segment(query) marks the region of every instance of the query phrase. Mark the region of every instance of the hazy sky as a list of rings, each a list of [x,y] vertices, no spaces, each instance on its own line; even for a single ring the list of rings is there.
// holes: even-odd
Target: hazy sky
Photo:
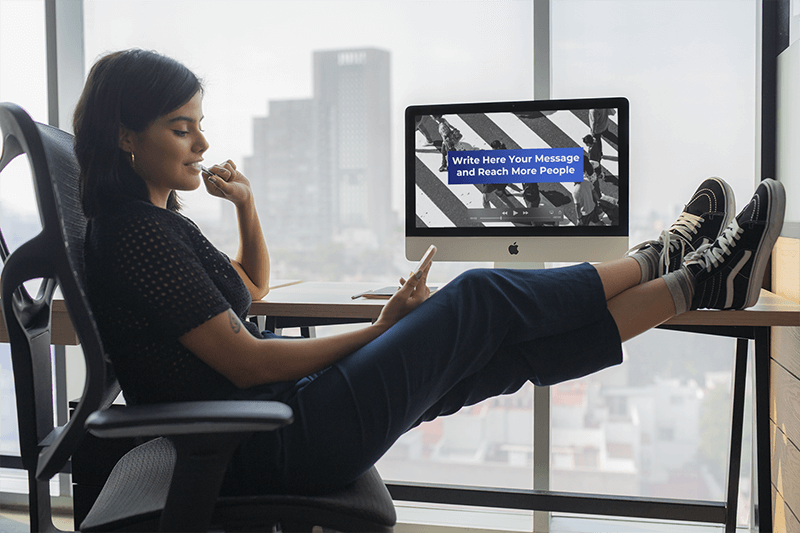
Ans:
[[[252,153],[252,117],[267,115],[269,99],[311,97],[312,51],[351,47],[378,47],[392,52],[393,188],[395,208],[400,208],[402,199],[402,113],[406,105],[437,102],[526,99],[532,96],[532,1],[396,1],[142,0],[136,1],[84,0],[86,68],[103,52],[136,46],[159,51],[178,58],[206,80],[205,127],[211,147],[206,160],[242,159]],[[730,181],[742,203],[753,187],[756,98],[756,2],[752,0],[553,0],[552,13],[552,97],[627,96],[631,101],[631,184],[636,213],[682,205],[702,178],[719,174]],[[43,38],[42,0],[0,0],[0,99],[22,102],[38,120],[46,121]],[[191,216],[216,211],[218,203],[199,194],[188,198]],[[0,184],[2,200],[26,196],[15,185]],[[15,42],[30,43],[22,51]]]
[[[599,94],[629,97],[631,109],[631,199],[641,214],[666,206],[682,207],[701,180],[712,175],[721,176],[733,186],[740,206],[751,196],[755,181],[757,3],[752,0],[555,0],[552,12],[553,56],[553,95],[557,97],[575,97]]]

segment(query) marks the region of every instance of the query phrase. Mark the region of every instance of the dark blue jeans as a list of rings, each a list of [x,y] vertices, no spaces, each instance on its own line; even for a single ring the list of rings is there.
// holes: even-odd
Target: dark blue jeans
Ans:
[[[494,396],[514,393],[528,380],[537,385],[549,385],[588,374],[623,361],[618,329],[608,310],[599,276],[593,266],[586,264],[564,268],[532,271],[494,269],[469,271],[449,283],[377,339],[318,374],[287,385],[258,387],[238,392],[232,399],[282,400],[293,408],[296,422],[275,432],[253,434],[238,450],[229,469],[224,489],[227,493],[291,492],[310,493],[329,491],[347,484],[371,467],[402,434],[418,424]]]

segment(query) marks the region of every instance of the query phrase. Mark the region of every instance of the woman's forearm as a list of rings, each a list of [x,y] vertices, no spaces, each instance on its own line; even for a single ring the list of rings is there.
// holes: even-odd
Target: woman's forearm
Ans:
[[[259,300],[269,292],[270,261],[269,254],[255,206],[252,200],[237,208],[237,215],[239,234],[239,248],[233,265],[238,271],[249,291],[253,300]]]
[[[357,330],[326,337],[307,339],[257,339],[246,330],[233,312],[229,309],[180,337],[181,343],[210,366],[225,376],[240,389],[262,384],[295,380],[323,370],[343,357],[357,350],[376,338],[388,328],[387,324],[377,323]]]
[[[327,337],[304,339],[266,339],[260,342],[262,359],[250,371],[240,373],[238,386],[249,386],[261,382],[293,381],[325,369],[344,357],[364,346],[379,336],[385,329],[373,324],[364,328]]]
[[[225,376],[238,387],[245,388],[259,384],[293,380],[321,371],[345,356],[364,346],[385,332],[425,300],[431,294],[426,283],[430,263],[423,268],[421,277],[411,276],[409,280],[403,280],[401,287],[384,306],[377,320],[370,326],[356,330],[327,337],[308,339],[258,339],[247,331],[235,313],[230,309],[214,317],[180,337],[180,342],[207,364]]]

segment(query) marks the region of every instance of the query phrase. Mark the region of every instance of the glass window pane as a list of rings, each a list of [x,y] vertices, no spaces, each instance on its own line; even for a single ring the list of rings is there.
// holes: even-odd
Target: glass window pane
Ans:
[[[671,224],[702,179],[720,175],[733,186],[740,207],[750,198],[755,184],[757,3],[750,0],[706,0],[693,2],[617,0],[554,0],[552,7],[552,80],[554,97],[627,96],[631,103],[631,244],[654,238]],[[553,387],[552,489],[695,499],[723,499],[730,432],[730,376],[734,346],[733,340],[656,330],[625,343],[625,364],[578,381]],[[749,480],[740,484],[743,497],[749,493]],[[742,476],[749,477],[749,468],[743,468]]]
[[[703,0],[688,2],[668,0],[603,0],[554,0],[552,7],[552,93],[555,98],[606,96],[626,96],[631,102],[631,243],[653,238],[653,229],[668,227],[701,180],[710,176],[720,176],[731,184],[741,205],[750,198],[755,184],[756,116],[756,27],[757,3],[751,0]]]
[[[185,0],[114,2],[87,0],[84,7],[87,68],[104,52],[131,47],[157,50],[180,60],[205,79],[204,125],[211,147],[205,156],[208,163],[232,159],[242,166],[258,195],[260,216],[274,257],[273,276],[284,278],[323,279],[394,279],[408,268],[404,259],[402,228],[403,192],[403,110],[410,104],[468,101],[527,99],[533,95],[532,1],[454,3],[450,1],[247,1],[228,2]],[[202,192],[184,193],[188,212],[220,248],[235,253],[236,233],[231,209]],[[433,275],[445,280],[469,265],[438,266]]]
[[[47,123],[47,89],[44,0],[3,0],[0,4],[0,102],[12,102],[22,107],[37,121]],[[11,251],[40,231],[41,227],[36,208],[34,191],[27,158],[23,156],[16,159],[4,170],[0,182],[0,227],[7,245]],[[3,422],[0,431],[0,455],[19,456],[19,445],[12,369],[9,344],[0,344],[0,417]],[[27,492],[27,483],[19,483],[19,477],[25,475],[20,471],[1,469],[0,474],[0,492]],[[0,154],[4,140],[0,137]]]
[[[9,102],[20,106],[37,122],[48,123],[45,23],[44,0],[4,0],[0,5],[0,102]],[[33,226],[38,225],[38,213],[28,160],[26,156],[15,159],[3,172],[3,178],[0,182],[0,227],[11,251],[34,235],[28,228],[31,224],[30,219],[34,219]],[[0,138],[0,154],[4,139]]]
[[[86,69],[104,52],[132,47],[157,50],[183,62],[205,79],[204,128],[211,147],[205,157],[209,163],[231,158],[242,166],[258,197],[260,216],[270,248],[273,277],[312,280],[382,280],[391,284],[409,269],[403,246],[403,112],[408,104],[529,99],[533,96],[533,3],[529,0],[503,2],[403,1],[183,1],[173,0],[118,2],[85,0]],[[422,426],[404,437],[379,466],[385,478],[531,488],[532,417],[530,408],[531,386],[515,396],[490,402]],[[232,255],[236,251],[237,237],[233,209],[201,192],[183,194],[189,216],[196,220],[215,244]],[[451,279],[469,263],[436,264],[430,278],[433,283]]]
[[[2,65],[2,76],[0,76],[0,101],[16,103],[25,109],[36,121],[47,122],[47,83],[44,0],[4,0],[0,5],[0,65]]]

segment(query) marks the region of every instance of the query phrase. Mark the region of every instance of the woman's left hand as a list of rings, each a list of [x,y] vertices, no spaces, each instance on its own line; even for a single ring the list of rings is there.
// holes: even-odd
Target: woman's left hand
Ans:
[[[409,276],[408,280],[400,278],[401,287],[389,300],[382,310],[377,320],[374,325],[382,328],[386,330],[410,312],[427,299],[430,295],[430,291],[427,285],[427,277],[432,263],[428,263],[427,267],[422,270],[419,278],[413,275]]]
[[[227,161],[219,165],[215,165],[209,168],[215,175],[210,176],[206,173],[202,171],[203,181],[207,190],[212,195],[229,200],[238,206],[246,204],[252,200],[252,189],[249,181],[242,173],[238,171],[234,162],[228,159]]]

